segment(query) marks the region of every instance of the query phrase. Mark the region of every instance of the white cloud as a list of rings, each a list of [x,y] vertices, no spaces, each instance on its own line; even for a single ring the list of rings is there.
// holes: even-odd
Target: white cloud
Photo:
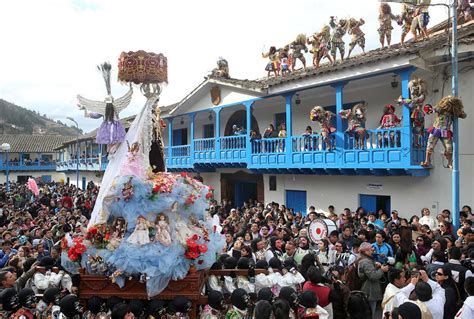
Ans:
[[[0,5],[0,24],[3,48],[0,54],[0,98],[62,120],[67,116],[74,116],[85,131],[93,130],[99,122],[81,118],[82,114],[76,108],[75,96],[79,93],[91,99],[102,99],[105,95],[104,84],[95,66],[104,61],[110,61],[114,66],[121,51],[145,50],[164,53],[169,59],[169,84],[162,93],[161,104],[168,104],[177,102],[202,81],[204,76],[213,68],[218,57],[223,56],[229,61],[231,76],[252,79],[265,76],[265,60],[261,58],[262,47],[279,46],[290,42],[299,33],[309,34],[320,29],[330,15],[362,17],[367,21],[362,30],[366,33],[367,49],[378,47],[377,20],[379,2],[375,0],[343,0],[339,1],[315,0],[303,0],[290,2],[286,0],[232,1],[203,0],[199,1],[99,0],[17,0],[13,1],[2,1]],[[132,104],[121,116],[137,113],[145,101],[136,90]],[[437,7],[430,10],[433,25],[447,18],[446,8]],[[113,93],[116,97],[124,93],[128,88],[114,82]],[[398,42],[400,35],[399,27],[394,24],[393,43]],[[400,10],[400,5],[391,4],[396,15]],[[446,3],[441,0],[432,3]]]

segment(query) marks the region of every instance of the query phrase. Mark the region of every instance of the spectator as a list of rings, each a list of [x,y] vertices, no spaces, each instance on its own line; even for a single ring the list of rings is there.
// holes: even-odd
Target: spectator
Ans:
[[[458,290],[455,282],[453,279],[451,270],[445,266],[437,268],[436,275],[436,280],[439,285],[444,289],[445,293],[444,315],[444,319],[449,319],[454,318],[462,303],[460,292]]]
[[[468,296],[464,303],[462,307],[456,315],[455,319],[469,319],[474,318],[474,277],[470,277],[465,280],[464,288]]]
[[[383,314],[390,313],[394,308],[394,302],[395,296],[401,288],[403,288],[406,284],[405,272],[402,270],[393,268],[389,270],[388,275],[389,284],[387,286],[385,290],[381,306],[383,310]]]

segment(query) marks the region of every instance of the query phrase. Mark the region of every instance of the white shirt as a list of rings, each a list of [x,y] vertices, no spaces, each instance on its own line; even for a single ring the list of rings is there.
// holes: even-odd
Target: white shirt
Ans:
[[[420,218],[419,223],[422,225],[428,225],[432,231],[436,230],[438,228],[438,224],[437,220],[433,217],[429,216],[422,216],[424,217]]]
[[[443,319],[444,313],[445,296],[445,292],[443,288],[437,283],[431,280],[428,280],[428,284],[432,287],[432,298],[424,303],[427,307],[431,313],[433,319]],[[409,300],[410,293],[414,290],[415,286],[410,282],[406,287],[400,289],[395,298],[396,298],[394,306],[398,306]]]
[[[458,312],[455,317],[457,319],[470,319],[474,318],[474,296],[469,296],[464,302],[463,306]]]
[[[391,283],[389,283],[386,288],[384,294],[382,302],[383,310],[382,315],[386,312],[390,312],[393,310],[394,306],[394,302],[396,298],[396,294],[401,290],[397,287]]]

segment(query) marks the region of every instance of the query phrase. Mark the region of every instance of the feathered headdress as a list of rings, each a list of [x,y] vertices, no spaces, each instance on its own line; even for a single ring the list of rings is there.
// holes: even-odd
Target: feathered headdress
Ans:
[[[467,115],[464,111],[464,108],[462,102],[459,98],[452,96],[448,96],[444,97],[438,102],[437,107],[441,110],[446,113],[450,113],[454,116],[463,119],[467,117]]]
[[[97,66],[98,70],[101,72],[105,82],[107,93],[111,98],[111,71],[112,67],[110,63],[106,62],[103,63]]]

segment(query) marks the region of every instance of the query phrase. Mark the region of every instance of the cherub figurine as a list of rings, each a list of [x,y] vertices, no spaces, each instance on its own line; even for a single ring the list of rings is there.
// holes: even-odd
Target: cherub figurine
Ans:
[[[397,20],[396,16],[392,14],[391,8],[388,3],[382,3],[380,4],[378,20],[380,26],[378,30],[379,34],[379,38],[382,49],[384,46],[386,37],[387,43],[389,49],[391,45],[391,34],[393,29],[392,24],[392,20]]]
[[[412,23],[413,21],[414,10],[414,6],[412,4],[404,3],[402,9],[402,13],[398,17],[398,22],[397,20],[398,25],[402,26],[401,42],[401,46],[404,46],[404,43],[406,35],[410,32]]]
[[[336,115],[329,111],[325,111],[323,107],[317,106],[311,110],[310,115],[310,119],[319,123],[321,128],[320,129],[320,133],[326,146],[326,150],[330,151],[333,148],[330,141],[330,135],[335,132],[335,128],[331,124],[331,119]]]
[[[122,194],[124,201],[129,201],[134,195],[134,190],[132,182],[133,177],[130,177],[128,181],[124,184],[124,186],[122,190]]]
[[[145,217],[140,215],[137,219],[135,229],[132,234],[128,237],[127,242],[128,242],[135,245],[144,245],[150,243],[149,232],[149,227],[151,226],[150,224]]]
[[[324,58],[328,58],[331,63],[334,64],[334,61],[332,57],[329,52],[331,36],[330,31],[330,27],[326,24],[322,29],[316,36],[318,40],[319,44],[319,48],[316,61],[316,64],[313,58],[313,64],[317,69],[319,66],[320,61]]]
[[[334,61],[336,61],[337,50],[339,50],[341,57],[341,61],[344,61],[345,49],[345,43],[342,37],[346,34],[347,26],[347,19],[341,19],[337,22],[335,17],[331,15],[329,24],[332,29],[331,40],[330,39],[331,53]]]
[[[156,232],[155,236],[155,240],[159,242],[163,245],[167,247],[171,245],[171,231],[168,217],[163,213],[159,213],[156,220],[155,224]]]
[[[448,168],[452,168],[452,154],[453,150],[452,141],[453,133],[451,129],[454,118],[461,118],[463,119],[467,117],[462,102],[459,98],[452,96],[446,96],[440,100],[434,109],[428,106],[425,108],[428,114],[435,112],[436,116],[432,127],[428,129],[429,134],[425,161],[421,163],[421,166],[428,167],[431,165],[431,157],[437,143],[440,138],[445,150],[444,154],[448,162]]]
[[[412,133],[414,137],[414,146],[417,147],[419,146],[424,134],[425,121],[424,120],[425,114],[423,110],[424,105],[426,90],[426,84],[424,80],[420,78],[415,78],[409,82],[408,89],[409,87],[410,99],[403,99],[400,97],[398,101],[399,105],[403,105],[410,108],[410,115],[411,121]]]
[[[364,148],[365,144],[366,131],[364,127],[364,124],[366,120],[365,113],[366,103],[360,103],[355,105],[352,109],[348,110],[341,110],[338,115],[343,119],[348,120],[348,127],[346,131],[347,132],[355,137],[355,143],[354,148]]]
[[[379,125],[380,123],[379,129],[383,129],[394,128],[399,125],[401,121],[395,113],[395,107],[391,104],[385,105],[383,112],[384,113],[380,120]],[[395,133],[392,131],[387,134],[387,132],[383,133],[383,138],[386,145],[388,140],[390,141],[390,146],[393,147],[395,143],[394,142]],[[382,137],[380,134],[379,139],[379,145],[382,146]],[[397,146],[401,145],[400,144],[399,134],[397,134],[398,137],[397,142]]]
[[[296,40],[291,43],[291,48],[293,49],[292,58],[293,63],[292,66],[292,71],[294,71],[296,62],[298,59],[302,62],[304,71],[306,71],[306,62],[303,52],[302,54],[303,49],[306,54],[308,51],[306,44],[306,35],[304,34],[299,34],[296,38]]]
[[[280,72],[280,58],[275,46],[271,46],[268,52],[266,53],[262,53],[262,57],[265,58],[269,58],[269,61],[266,66],[265,69],[268,73],[268,78],[270,78],[270,74],[273,73],[275,77],[279,76]]]
[[[349,58],[353,49],[354,49],[356,45],[360,46],[364,54],[365,54],[365,36],[364,32],[359,27],[365,24],[365,22],[362,18],[359,20],[353,19],[355,18],[350,18],[348,22],[348,32],[351,36],[351,41],[349,45],[349,52],[347,58]]]
[[[211,71],[211,75],[212,77],[223,78],[230,78],[229,69],[228,63],[227,60],[221,57],[220,56],[217,62],[217,68],[215,68]]]

